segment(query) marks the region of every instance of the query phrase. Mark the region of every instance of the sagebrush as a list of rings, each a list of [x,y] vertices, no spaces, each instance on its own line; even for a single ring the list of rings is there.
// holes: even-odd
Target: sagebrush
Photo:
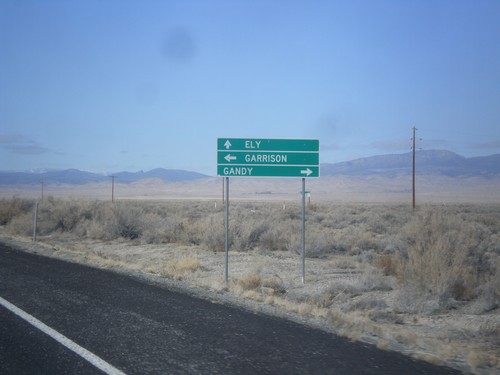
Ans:
[[[346,256],[373,265],[381,270],[381,276],[393,276],[405,291],[398,302],[401,311],[452,308],[454,301],[476,301],[477,311],[487,311],[498,307],[498,267],[500,255],[500,206],[446,205],[425,206],[415,211],[405,205],[379,205],[331,204],[310,204],[307,209],[306,256],[316,258]],[[107,241],[119,239],[153,244],[172,243],[199,246],[211,251],[224,251],[224,207],[209,201],[165,201],[161,202],[127,201],[115,202],[58,200],[48,199],[40,204],[38,233],[40,237],[62,235],[79,240],[85,239]],[[230,208],[229,247],[236,251],[288,251],[299,254],[301,249],[300,205],[268,202],[233,202]],[[32,233],[34,202],[18,199],[0,200],[0,223],[12,234],[28,236]]]

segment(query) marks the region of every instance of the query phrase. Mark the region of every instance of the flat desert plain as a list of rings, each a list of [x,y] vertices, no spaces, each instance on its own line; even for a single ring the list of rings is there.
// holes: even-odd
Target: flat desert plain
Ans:
[[[306,190],[311,192],[306,204],[306,255],[304,284],[301,275],[301,233],[300,180],[230,179],[228,283],[224,279],[224,227],[225,207],[222,201],[222,179],[213,178],[194,182],[168,183],[156,180],[115,185],[115,203],[111,204],[111,184],[45,186],[44,201],[40,203],[37,243],[32,243],[33,200],[40,197],[40,187],[2,188],[0,238],[24,250],[131,274],[221,303],[232,303],[251,310],[286,318],[373,344],[384,350],[395,350],[411,356],[477,374],[499,373],[500,338],[500,184],[498,179],[454,179],[442,177],[420,181],[417,186],[417,208],[413,211],[407,179],[332,177],[307,181]]]
[[[399,203],[412,202],[412,186],[411,177],[405,176],[390,178],[375,175],[371,176],[341,176],[324,177],[306,180],[306,191],[310,192],[311,201],[386,203]],[[500,177],[468,177],[456,178],[437,175],[416,176],[416,198],[419,203],[491,203],[500,202]],[[155,179],[149,179],[131,183],[115,182],[114,195],[115,199],[185,199],[222,200],[223,178],[207,178],[193,181],[171,182]],[[230,178],[230,199],[289,201],[299,201],[302,187],[300,179],[250,178]],[[112,182],[77,185],[54,183],[45,183],[43,187],[44,195],[59,198],[111,199]],[[18,197],[40,199],[41,195],[41,185],[2,186],[0,181],[0,198]]]

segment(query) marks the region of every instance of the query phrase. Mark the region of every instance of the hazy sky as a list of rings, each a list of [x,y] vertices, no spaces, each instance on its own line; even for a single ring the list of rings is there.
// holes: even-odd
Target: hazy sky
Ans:
[[[41,168],[76,168],[100,173],[145,170],[159,167],[185,169],[216,175],[216,139],[220,137],[285,138],[312,138],[320,140],[320,161],[331,163],[379,154],[410,152],[412,126],[418,127],[419,147],[426,149],[446,149],[468,156],[500,153],[500,0],[339,1],[247,0],[232,1],[148,0],[141,1],[107,0],[1,0],[0,5],[0,170],[23,170]]]

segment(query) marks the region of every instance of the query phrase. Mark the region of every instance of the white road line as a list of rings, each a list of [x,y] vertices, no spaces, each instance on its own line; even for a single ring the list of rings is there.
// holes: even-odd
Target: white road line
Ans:
[[[63,335],[14,305],[1,297],[0,298],[0,304],[15,314],[57,341],[64,346],[80,356],[93,365],[104,372],[109,375],[126,375],[124,373],[91,352],[77,344]]]

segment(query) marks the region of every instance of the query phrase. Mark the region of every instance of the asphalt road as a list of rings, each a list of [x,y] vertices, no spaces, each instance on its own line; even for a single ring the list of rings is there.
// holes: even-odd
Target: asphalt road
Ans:
[[[32,316],[126,374],[399,374],[459,374],[457,371],[414,360],[400,354],[383,351],[369,345],[351,342],[347,339],[281,319],[256,314],[232,307],[199,299],[144,282],[135,278],[23,252],[0,245],[0,297]],[[0,304],[0,374],[102,374],[103,372]]]

